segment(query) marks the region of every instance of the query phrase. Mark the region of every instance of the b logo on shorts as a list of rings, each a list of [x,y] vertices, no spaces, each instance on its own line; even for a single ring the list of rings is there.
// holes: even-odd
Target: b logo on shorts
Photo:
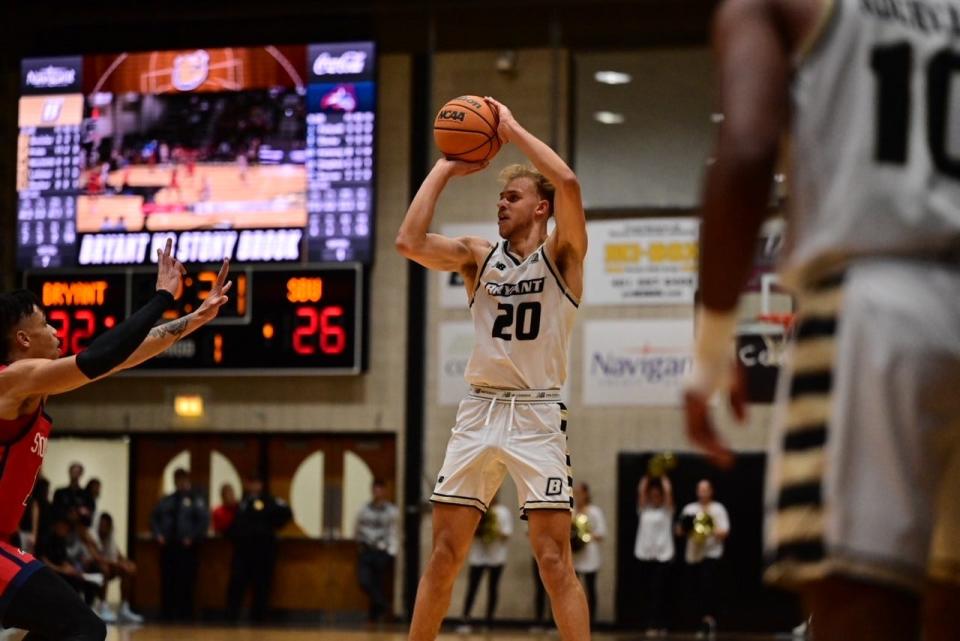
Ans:
[[[556,496],[562,494],[563,484],[563,480],[559,478],[552,477],[547,479],[547,483],[545,495],[549,496]]]

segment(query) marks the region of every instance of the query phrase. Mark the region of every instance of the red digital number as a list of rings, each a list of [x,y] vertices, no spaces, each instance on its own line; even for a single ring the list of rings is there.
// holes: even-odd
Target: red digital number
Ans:
[[[96,318],[92,310],[78,310],[74,312],[74,320],[78,322],[79,326],[74,330],[70,343],[71,352],[75,354],[78,353],[87,347],[87,340],[94,336],[96,325]],[[82,345],[80,341],[84,341]]]
[[[70,349],[70,318],[68,312],[64,310],[52,310],[48,312],[48,318],[50,322],[56,329],[56,334],[60,341],[61,349],[61,353],[68,354]]]
[[[320,347],[324,354],[340,355],[344,350],[346,346],[346,332],[344,328],[334,323],[334,319],[342,318],[344,312],[342,306],[330,306],[323,309],[320,316]]]
[[[300,355],[308,356],[316,353],[316,341],[318,336],[319,349],[323,353],[329,355],[339,355],[345,350],[347,338],[346,330],[336,322],[344,316],[344,309],[340,306],[334,305],[322,308],[320,312],[315,307],[299,306],[295,309],[295,315],[305,322],[299,322],[294,329],[292,339],[292,345],[295,352]]]
[[[293,333],[292,341],[294,350],[297,354],[304,355],[311,355],[315,353],[315,349],[310,338],[316,333],[319,323],[317,310],[311,307],[305,307],[301,306],[296,308],[295,312],[297,317],[307,319],[306,324],[298,324]]]

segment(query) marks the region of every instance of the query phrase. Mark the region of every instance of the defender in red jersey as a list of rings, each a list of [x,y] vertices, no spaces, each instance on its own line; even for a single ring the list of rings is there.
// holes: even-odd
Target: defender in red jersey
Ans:
[[[216,317],[232,284],[226,281],[229,264],[225,259],[209,296],[197,310],[179,319],[154,327],[181,288],[184,267],[172,256],[172,243],[169,239],[164,250],[158,250],[157,294],[126,320],[92,342],[85,352],[61,359],[59,341],[37,298],[25,289],[0,295],[0,625],[28,630],[27,641],[103,641],[106,627],[65,581],[43,564],[11,544],[40,469],[53,423],[43,410],[47,396],[66,392],[146,361]]]

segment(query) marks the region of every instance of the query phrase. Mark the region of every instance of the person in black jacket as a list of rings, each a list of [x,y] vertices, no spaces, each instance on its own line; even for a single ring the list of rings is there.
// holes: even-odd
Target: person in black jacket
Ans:
[[[227,614],[230,620],[238,621],[244,595],[252,584],[251,619],[256,622],[262,622],[266,616],[270,590],[277,553],[277,531],[291,520],[292,512],[287,503],[265,491],[262,479],[254,477],[245,480],[243,497],[237,508],[236,515],[226,535],[233,541],[234,549],[227,598]]]
[[[176,491],[160,500],[151,515],[151,530],[161,549],[162,616],[168,620],[189,620],[193,618],[195,589],[198,563],[197,545],[205,535],[208,527],[209,515],[204,497],[192,489],[189,473],[184,468],[178,468],[174,473]]]
[[[52,503],[57,516],[65,516],[72,510],[76,510],[83,527],[91,527],[95,504],[88,493],[79,483],[84,473],[84,466],[78,462],[72,462],[68,469],[69,485],[57,489],[54,493]]]

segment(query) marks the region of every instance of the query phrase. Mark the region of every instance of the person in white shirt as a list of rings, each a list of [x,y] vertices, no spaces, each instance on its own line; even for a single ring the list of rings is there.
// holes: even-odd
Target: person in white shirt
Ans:
[[[485,623],[489,626],[492,622],[498,599],[499,582],[508,556],[508,541],[513,532],[511,509],[501,504],[497,494],[490,508],[484,515],[477,529],[468,557],[469,572],[468,585],[463,614],[463,624],[459,631],[468,632],[471,613],[483,574],[488,573],[488,593]]]
[[[639,484],[637,499],[638,527],[635,543],[634,555],[640,561],[642,585],[642,606],[645,610],[644,619],[648,635],[666,634],[666,620],[663,609],[663,597],[666,591],[669,569],[675,553],[672,524],[675,509],[671,482],[667,476],[655,477],[645,475]]]
[[[604,515],[601,509],[592,503],[589,486],[581,481],[574,489],[574,510],[573,517],[574,521],[581,516],[586,516],[590,538],[580,549],[575,551],[573,557],[574,569],[585,585],[591,622],[595,621],[597,604],[596,578],[602,563],[600,544],[606,536],[607,532]]]
[[[693,577],[699,597],[696,601],[700,606],[704,631],[711,635],[716,631],[718,591],[717,582],[719,566],[724,550],[724,543],[730,532],[729,518],[725,506],[713,500],[714,492],[712,484],[709,480],[703,479],[697,485],[697,501],[686,505],[681,513],[681,521],[678,525],[678,534],[687,537],[685,556],[686,561],[693,570]],[[706,514],[712,522],[712,532],[705,538],[698,537],[694,531],[693,525],[699,514]]]

